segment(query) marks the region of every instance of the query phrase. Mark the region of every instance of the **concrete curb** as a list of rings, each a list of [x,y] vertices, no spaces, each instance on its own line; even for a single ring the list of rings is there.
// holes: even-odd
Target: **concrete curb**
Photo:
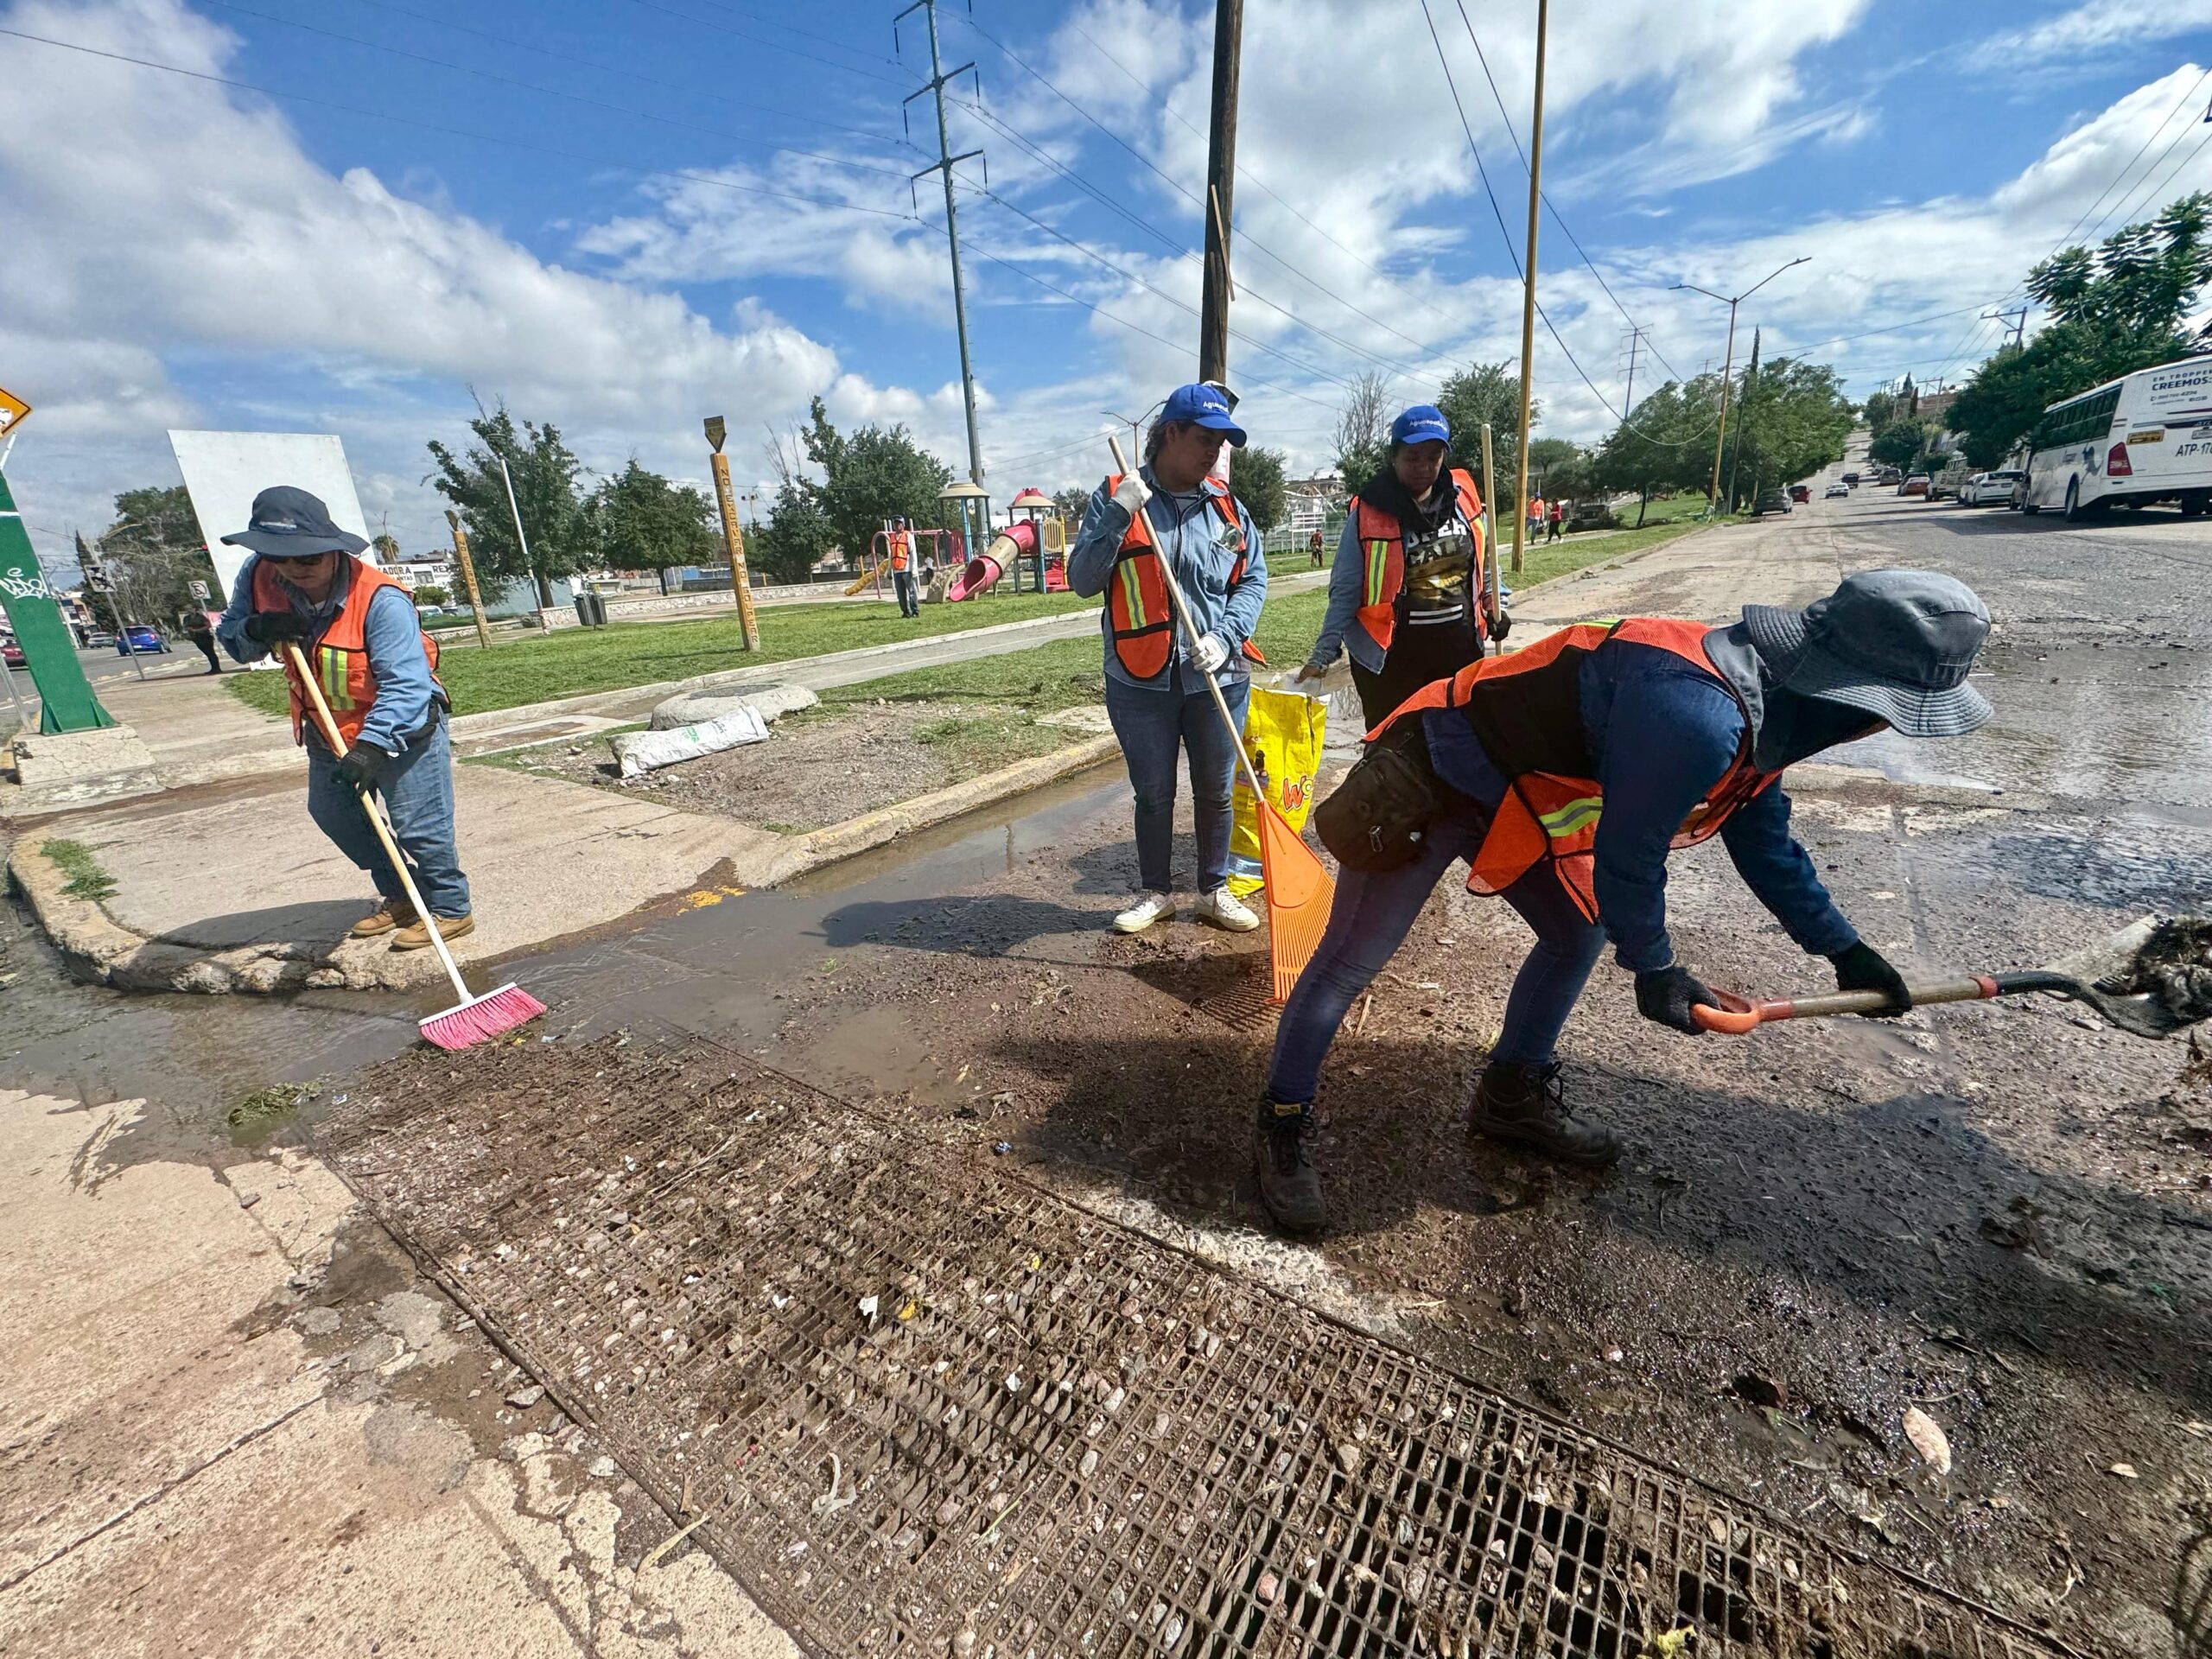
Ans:
[[[42,853],[43,837],[26,838],[15,845],[6,866],[12,886],[24,897],[73,979],[121,989],[226,995],[236,992],[271,993],[303,986],[314,964],[282,946],[249,947],[212,952],[144,937],[117,923],[100,904],[64,892],[68,878]]]

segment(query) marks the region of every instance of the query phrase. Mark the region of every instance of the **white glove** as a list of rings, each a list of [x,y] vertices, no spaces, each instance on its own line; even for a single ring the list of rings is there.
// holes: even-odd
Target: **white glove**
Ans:
[[[1217,671],[1230,659],[1229,647],[1216,635],[1209,633],[1198,638],[1193,651],[1194,660],[1202,673],[1211,674]]]
[[[1112,501],[1123,507],[1133,520],[1141,512],[1153,493],[1135,471],[1124,474],[1114,493]]]

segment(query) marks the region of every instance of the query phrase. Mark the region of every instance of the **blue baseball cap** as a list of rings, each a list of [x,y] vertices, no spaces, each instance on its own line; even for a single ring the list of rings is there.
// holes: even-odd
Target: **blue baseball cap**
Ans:
[[[1179,386],[1166,397],[1160,418],[1163,423],[1189,423],[1225,434],[1231,447],[1243,448],[1247,442],[1247,433],[1234,423],[1229,401],[1221,389],[1203,382]]]
[[[1433,442],[1449,443],[1451,436],[1448,423],[1438,409],[1430,405],[1417,405],[1407,409],[1395,418],[1389,432],[1394,446]]]

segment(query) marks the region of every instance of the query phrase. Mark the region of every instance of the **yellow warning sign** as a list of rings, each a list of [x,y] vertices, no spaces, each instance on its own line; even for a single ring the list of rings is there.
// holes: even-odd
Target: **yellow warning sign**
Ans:
[[[0,436],[3,436],[12,432],[30,412],[30,405],[0,388]]]

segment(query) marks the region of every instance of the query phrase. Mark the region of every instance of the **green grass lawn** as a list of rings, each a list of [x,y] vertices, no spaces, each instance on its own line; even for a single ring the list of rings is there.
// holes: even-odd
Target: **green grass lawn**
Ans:
[[[918,620],[903,620],[893,602],[777,606],[758,610],[761,649],[747,654],[734,614],[696,621],[626,624],[531,635],[484,647],[446,652],[440,673],[459,714],[483,712],[581,694],[689,677],[707,673],[976,628],[1098,605],[1099,601],[1066,594],[1007,593],[953,605],[926,605]],[[285,683],[280,676],[239,674],[225,681],[232,694],[265,713],[277,715],[286,708]]]

